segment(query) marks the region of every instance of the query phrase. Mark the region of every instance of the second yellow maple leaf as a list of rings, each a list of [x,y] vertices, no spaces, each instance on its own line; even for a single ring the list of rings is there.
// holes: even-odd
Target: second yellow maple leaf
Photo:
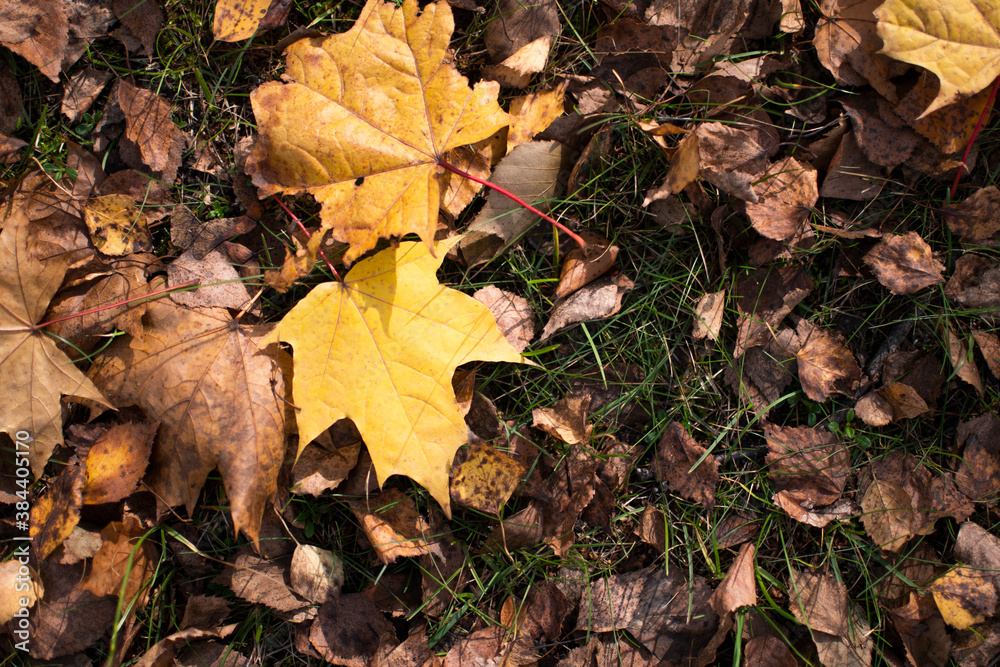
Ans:
[[[521,356],[501,334],[490,311],[474,298],[440,284],[434,276],[449,246],[440,244],[434,257],[425,245],[409,241],[357,263],[343,281],[318,285],[283,318],[272,336],[292,345],[294,353],[293,399],[297,409],[300,451],[330,425],[342,418],[351,418],[364,438],[380,482],[397,473],[421,483],[449,513],[449,472],[456,450],[468,440],[468,429],[453,393],[452,378],[457,366],[472,361],[521,362]]]

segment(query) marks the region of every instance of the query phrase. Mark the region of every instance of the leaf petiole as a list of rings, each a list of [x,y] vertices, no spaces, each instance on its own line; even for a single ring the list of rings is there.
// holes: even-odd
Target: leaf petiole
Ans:
[[[443,159],[439,159],[437,165],[461,177],[465,178],[489,188],[509,198],[524,208],[534,213],[558,229],[568,234],[581,249],[586,249],[588,244],[584,239],[550,216],[544,213],[524,200],[508,190],[491,182],[481,179],[450,164]]]

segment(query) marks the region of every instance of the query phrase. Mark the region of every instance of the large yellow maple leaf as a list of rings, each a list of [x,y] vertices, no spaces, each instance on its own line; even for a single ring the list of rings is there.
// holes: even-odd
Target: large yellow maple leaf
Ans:
[[[457,366],[474,360],[520,362],[521,356],[501,334],[490,311],[472,297],[441,285],[434,275],[451,243],[437,245],[436,258],[425,245],[408,241],[357,263],[341,282],[318,285],[284,317],[271,336],[291,344],[294,352],[293,399],[298,411],[299,451],[338,419],[351,418],[362,435],[381,483],[394,474],[403,474],[423,485],[448,513],[449,509],[448,473],[457,449],[467,442],[468,431],[451,384]]]
[[[356,23],[347,33],[298,41],[287,49],[286,83],[267,82],[252,92],[251,99],[260,134],[246,165],[262,195],[309,192],[322,204],[321,226],[339,240],[351,244],[344,261],[350,262],[375,245],[378,239],[414,232],[430,246],[437,226],[443,168],[438,165],[446,151],[487,138],[509,122],[509,116],[497,106],[498,83],[481,81],[473,89],[451,64],[448,46],[454,23],[448,3],[429,4],[419,16],[417,0],[406,0],[401,6],[369,0]]]
[[[920,66],[936,74],[940,82],[939,93],[921,116],[926,115],[956,100],[959,96],[974,94],[989,85],[1000,73],[1000,1],[991,0],[887,0],[874,11],[878,20],[877,31],[885,45],[882,52],[898,60]]]

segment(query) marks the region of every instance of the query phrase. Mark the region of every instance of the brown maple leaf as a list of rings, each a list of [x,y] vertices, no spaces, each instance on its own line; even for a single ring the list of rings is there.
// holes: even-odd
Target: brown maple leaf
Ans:
[[[272,327],[243,326],[223,309],[186,309],[166,299],[148,305],[144,337],[115,341],[91,369],[90,376],[117,405],[138,404],[150,418],[162,422],[150,464],[147,483],[168,506],[185,505],[191,513],[208,474],[218,466],[232,504],[234,527],[256,540],[266,501],[276,490],[278,473],[285,450],[286,427],[283,376],[275,360],[261,349],[260,342]]]
[[[4,379],[6,395],[0,411],[0,429],[21,441],[32,442],[27,454],[34,475],[39,476],[54,447],[63,443],[61,395],[88,399],[103,405],[109,405],[98,389],[75,367],[47,333],[38,326],[51,299],[60,286],[68,267],[67,255],[41,240],[29,230],[31,222],[31,194],[21,193],[10,203],[0,236],[0,371]]]

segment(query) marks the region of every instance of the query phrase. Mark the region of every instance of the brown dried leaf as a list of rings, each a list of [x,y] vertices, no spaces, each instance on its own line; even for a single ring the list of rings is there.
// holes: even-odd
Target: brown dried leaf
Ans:
[[[147,328],[143,339],[115,340],[92,367],[89,375],[120,405],[139,404],[150,418],[162,422],[147,481],[160,500],[171,506],[185,504],[191,513],[208,474],[218,466],[231,502],[235,529],[242,530],[256,542],[265,504],[276,490],[277,476],[285,450],[286,411],[284,383],[279,365],[258,346],[270,328],[239,325],[225,310],[195,310],[179,307],[167,299],[149,303],[146,315]]]
[[[1000,230],[1000,190],[995,186],[991,185],[979,189],[963,201],[942,208],[942,214],[950,230],[964,240],[969,242],[978,243],[994,237]]]
[[[717,342],[722,323],[725,303],[725,290],[707,293],[700,298],[694,310],[694,327],[692,333],[692,337],[699,341],[706,338]]]
[[[820,16],[813,42],[821,63],[832,73],[839,83],[851,86],[871,85],[886,98],[895,101],[895,86],[888,80],[897,73],[893,68],[891,58],[879,53],[883,45],[877,33],[874,9],[881,4],[881,0],[824,0],[820,7]]]
[[[799,622],[807,626],[810,630],[840,637],[846,636],[850,631],[848,612],[848,595],[846,586],[829,575],[823,575],[817,572],[802,572],[792,569],[789,584],[789,609]]]
[[[894,294],[913,294],[927,287],[944,282],[942,274],[945,266],[933,258],[930,246],[915,231],[900,235],[889,235],[883,238],[881,243],[864,256],[864,260],[872,269],[881,284],[888,288]]]
[[[164,14],[157,0],[112,0],[112,6],[115,14],[121,23],[121,27],[113,33],[129,50],[138,52],[144,55],[154,55],[156,38],[164,20]]]
[[[954,479],[960,491],[973,501],[988,501],[996,498],[1000,492],[1000,421],[995,414],[987,413],[973,420],[959,425],[957,433],[957,446],[962,452],[962,457],[953,464],[955,468]]]
[[[337,424],[328,431],[322,434],[302,451],[292,470],[292,492],[298,495],[309,495],[317,497],[326,491],[335,488],[348,477],[357,464],[363,443],[352,423],[345,420]],[[338,438],[330,438],[330,432],[343,434]],[[342,428],[341,424],[350,424],[350,428]]]
[[[290,588],[289,575],[290,558],[267,560],[256,556],[250,549],[245,548],[224,571],[213,580],[216,583],[226,586],[242,599],[254,604],[264,604],[280,613],[293,622],[303,622],[315,616],[315,609],[309,608],[310,602],[296,595]]]
[[[973,336],[986,362],[988,367],[995,378],[1000,378],[1000,338],[995,334],[983,331],[974,331]]]
[[[561,30],[560,13],[556,0],[539,0],[538,2],[526,3],[515,0],[501,0],[496,6],[496,17],[490,21],[484,35],[485,44],[491,60],[495,63],[503,61],[538,39],[549,37],[554,38],[558,36]]]
[[[902,638],[909,662],[920,667],[943,667],[947,665],[951,644],[944,622],[931,599],[913,592],[909,596],[906,606],[888,610],[893,625]]]
[[[361,524],[365,534],[380,560],[387,564],[395,561],[400,557],[412,557],[430,553],[434,553],[442,557],[439,546],[431,540],[432,531],[424,518],[419,515],[413,499],[394,489],[388,489],[373,497],[351,503],[352,510]]]
[[[932,411],[917,390],[910,385],[902,382],[894,382],[878,390],[878,395],[887,402],[890,408],[893,421],[915,418]]]
[[[1000,264],[978,255],[966,254],[958,258],[955,264],[955,271],[945,287],[945,296],[968,308],[996,310],[1000,307]]]
[[[767,461],[777,490],[784,491],[798,503],[809,503],[808,509],[818,506],[828,505],[839,499],[845,486],[850,465],[850,456],[847,447],[831,432],[808,427],[782,427],[766,423],[764,429],[768,447]]]
[[[57,84],[68,45],[69,27],[64,0],[39,0],[35,2],[11,2],[0,8],[0,44],[34,64],[46,76]]]
[[[522,352],[529,346],[537,331],[537,322],[534,311],[525,298],[490,285],[474,292],[473,297],[488,307],[495,318],[498,327],[508,341],[518,352]]]
[[[898,552],[913,533],[914,517],[909,494],[900,486],[891,481],[875,479],[869,486],[861,502],[861,506],[864,513],[861,518],[866,530],[880,549],[892,552]]]
[[[83,503],[88,504],[116,502],[130,495],[136,488],[146,469],[155,435],[159,427],[159,422],[147,422],[139,423],[130,422],[115,425],[98,437],[86,455],[86,476],[83,491]]]
[[[343,562],[330,551],[306,544],[298,544],[295,549],[291,563],[289,576],[291,589],[304,598],[316,604],[322,604],[328,600],[339,595],[344,581]]]
[[[761,667],[798,667],[799,663],[785,642],[773,635],[767,635],[755,636],[744,646],[745,664]]]
[[[644,543],[648,544],[662,553],[666,550],[666,529],[665,516],[662,511],[658,509],[653,505],[647,504],[634,530],[634,534],[641,539]]]
[[[226,240],[253,230],[257,223],[247,216],[241,216],[233,218],[219,218],[202,222],[190,214],[172,216],[170,227],[171,243],[179,248],[190,249],[192,256],[197,260],[201,260]]]
[[[975,360],[971,354],[971,350],[967,350],[964,343],[950,327],[946,327],[948,340],[947,339],[949,357],[957,376],[975,388],[979,395],[983,396],[983,386]]]
[[[50,660],[57,656],[69,655],[81,651],[106,634],[114,619],[117,602],[113,597],[98,597],[80,586],[86,567],[85,563],[69,566],[45,561],[40,567],[45,594],[39,602],[37,610],[38,625],[33,629],[30,639],[30,656],[43,660]]]
[[[858,417],[867,424],[873,426],[883,426],[892,422],[893,418],[893,408],[890,402],[877,392],[870,392],[859,399],[855,406],[855,411]]]
[[[703,123],[698,125],[695,133],[699,156],[700,176],[725,192],[751,203],[758,204],[758,197],[752,184],[758,180],[767,168],[767,158],[768,150],[757,143],[751,135],[742,130],[719,123]]]
[[[88,111],[95,100],[113,75],[108,71],[99,71],[88,67],[74,75],[70,79],[64,90],[61,106],[61,113],[72,123],[76,123],[84,113]]]
[[[235,311],[249,308],[258,315],[261,309],[256,304],[250,305],[251,295],[236,269],[220,251],[214,249],[201,259],[196,259],[191,251],[186,251],[167,267],[168,283],[173,287],[192,282],[200,286],[196,289],[172,292],[168,297],[176,303],[191,308],[227,308]]]
[[[893,168],[905,162],[921,139],[893,110],[889,102],[879,95],[847,97],[840,101],[851,120],[853,128],[853,136],[867,160],[882,167]]]
[[[501,509],[513,493],[521,485],[526,471],[521,465],[502,452],[499,452],[487,443],[475,439],[470,443],[468,456],[466,460],[452,476],[450,492],[453,502],[499,516]]]
[[[553,198],[560,196],[564,189],[572,151],[562,143],[555,141],[533,141],[519,145],[500,161],[489,181],[512,192],[542,211],[547,213]],[[491,259],[541,221],[539,217],[504,195],[491,191],[483,208],[469,226],[458,247],[466,264],[472,266]]]
[[[741,548],[725,577],[711,597],[710,603],[717,614],[721,616],[734,612],[741,607],[748,606],[755,606],[757,602],[757,594],[755,574],[756,560],[755,546],[751,543],[746,543]]]
[[[746,203],[746,213],[754,228],[764,236],[779,241],[787,241],[799,236],[807,230],[812,210],[818,200],[817,171],[810,165],[801,163],[790,157],[770,165],[764,174],[760,175],[753,188],[758,200]]]
[[[802,347],[796,354],[798,362],[798,374],[804,391],[809,398],[815,401],[824,402],[832,392],[852,394],[861,379],[861,370],[851,352],[829,332],[814,325],[804,319],[799,322],[797,329],[798,337]]]
[[[614,266],[619,250],[617,246],[611,245],[605,238],[587,238],[588,244],[585,249],[575,248],[567,253],[564,259],[559,281],[554,294],[556,299],[563,299],[606,273]]]
[[[118,103],[124,115],[126,126],[125,136],[137,149],[142,162],[154,172],[160,174],[166,183],[172,183],[181,162],[181,157],[188,144],[188,138],[174,123],[171,118],[171,104],[151,91],[137,88],[121,79],[116,86]],[[147,5],[152,5],[154,0],[139,0]],[[133,0],[120,0],[128,3]]]
[[[634,288],[634,282],[621,273],[617,273],[611,276],[606,276],[576,291],[556,306],[538,341],[544,341],[559,331],[581,322],[608,318],[620,312],[624,293]]]
[[[768,268],[758,269],[743,277],[737,282],[736,301],[738,312],[738,334],[733,356],[738,359],[747,350],[753,347],[766,344],[772,338],[772,332],[797,304],[803,300],[813,288],[813,283],[805,269],[801,267],[786,266],[774,269]]]
[[[883,188],[886,178],[883,170],[869,160],[860,148],[852,130],[842,137],[831,160],[819,194],[824,197],[861,201],[875,198]]]
[[[700,577],[686,582],[674,568],[668,576],[662,568],[647,568],[598,580],[592,583],[582,597],[576,625],[577,630],[585,632],[605,632],[626,630],[640,643],[660,659],[670,656],[693,655],[712,634],[719,620],[710,605],[711,590]]]
[[[816,509],[811,509],[812,504],[808,500],[802,501],[796,500],[793,494],[787,491],[779,491],[773,498],[774,503],[787,513],[790,517],[799,522],[819,528],[824,528],[833,522],[847,520],[855,516],[860,512],[860,508],[848,499],[841,499],[831,505]]]
[[[533,427],[541,429],[550,435],[568,444],[577,444],[587,441],[592,427],[588,426],[587,422],[590,400],[590,396],[581,394],[569,394],[562,399],[552,408],[539,408],[532,411]]]
[[[80,583],[81,588],[99,596],[120,596],[124,585],[124,597],[120,599],[124,609],[130,609],[131,614],[144,608],[149,595],[148,586],[155,572],[158,555],[150,540],[140,540],[147,531],[134,517],[127,517],[124,522],[112,522],[101,531],[102,545],[92,561],[90,574]]]
[[[683,497],[703,505],[706,509],[711,510],[715,504],[715,488],[720,478],[719,471],[719,462],[688,434],[683,425],[678,422],[672,422],[667,428],[657,447],[656,460],[656,476],[659,481]],[[696,469],[691,470],[697,464]]]
[[[350,667],[368,667],[370,660],[384,644],[396,645],[393,627],[370,600],[361,594],[351,594],[337,597],[321,606],[309,632],[309,639],[312,646],[327,662]]]

